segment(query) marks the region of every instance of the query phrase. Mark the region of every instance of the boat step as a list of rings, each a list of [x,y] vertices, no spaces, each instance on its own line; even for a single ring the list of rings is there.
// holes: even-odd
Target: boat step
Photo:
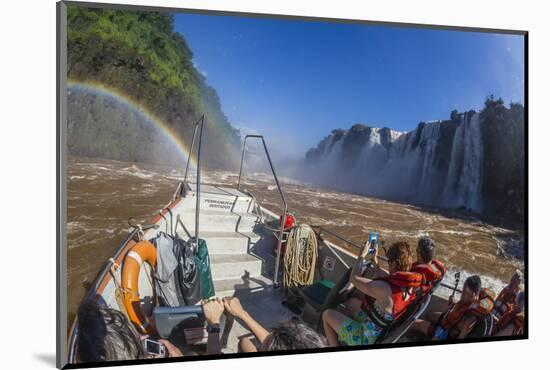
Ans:
[[[238,190],[234,188],[223,186],[219,186],[207,184],[201,184],[201,194],[209,195],[213,194],[218,195],[226,195],[241,196],[245,197],[246,196],[251,197],[242,191]],[[187,184],[189,188],[187,191],[189,193],[195,193],[196,185],[194,182],[190,182]]]
[[[265,290],[272,288],[272,281],[263,276],[259,275],[260,276],[250,276],[234,279],[214,280],[214,285],[216,293],[216,296],[220,297],[235,296],[252,293]]]
[[[229,213],[221,211],[201,210],[200,215],[200,231],[236,232],[235,231],[251,232],[259,220],[259,216],[249,213]],[[194,236],[195,222],[195,209],[189,209],[180,213],[180,219],[190,233]]]
[[[237,279],[246,276],[255,276],[261,274],[262,264],[262,260],[247,254],[211,254],[210,258],[212,277],[215,280],[220,280],[236,278]]]
[[[242,254],[247,253],[249,244],[249,242],[255,242],[260,238],[255,234],[250,233],[248,234],[244,234],[236,232],[217,232],[207,231],[201,233],[200,237],[205,240],[207,243],[209,254]]]

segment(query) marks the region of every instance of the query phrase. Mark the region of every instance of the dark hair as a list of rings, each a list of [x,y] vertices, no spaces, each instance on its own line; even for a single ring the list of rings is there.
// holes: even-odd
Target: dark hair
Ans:
[[[404,241],[400,241],[392,244],[388,249],[386,253],[387,259],[388,257],[388,262],[395,262],[397,271],[410,271],[412,264],[412,250],[409,244]]]
[[[464,284],[473,292],[477,294],[480,292],[481,288],[481,280],[479,276],[477,275],[472,275],[466,279]]]
[[[130,324],[125,316],[119,311],[105,306],[99,303],[95,300],[87,300],[81,304],[78,310],[78,340],[77,345],[79,362],[91,362],[138,359],[145,357],[145,352],[139,335],[134,327]]]
[[[326,347],[326,340],[315,331],[305,324],[295,319],[280,324],[272,329],[268,339],[267,337],[268,342],[265,350],[270,351],[301,349],[320,348]]]
[[[427,237],[423,237],[418,240],[418,242],[417,249],[420,254],[421,257],[424,262],[428,262],[432,260],[435,256],[435,242],[431,239]]]

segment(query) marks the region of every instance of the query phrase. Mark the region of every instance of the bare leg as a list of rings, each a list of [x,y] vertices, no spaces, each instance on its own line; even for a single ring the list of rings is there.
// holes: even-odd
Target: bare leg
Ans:
[[[427,317],[427,320],[433,323],[438,323],[440,316],[444,313],[440,311],[435,311],[433,312],[429,312],[426,317]]]
[[[416,331],[424,335],[428,336],[430,327],[432,324],[437,322],[442,313],[440,312],[431,312],[427,315],[427,319],[416,319],[411,328],[411,330]]]
[[[250,337],[244,337],[239,340],[238,349],[239,347],[239,352],[242,353],[258,352],[257,348],[251,340]]]
[[[430,326],[433,324],[429,321],[421,319],[417,319],[413,324],[410,329],[411,331],[415,331],[427,336],[428,336]]]
[[[327,338],[328,346],[331,347],[335,347],[339,346],[338,339],[338,331],[343,324],[345,320],[349,320],[349,317],[340,312],[333,309],[327,309],[322,313],[323,325],[324,331]]]

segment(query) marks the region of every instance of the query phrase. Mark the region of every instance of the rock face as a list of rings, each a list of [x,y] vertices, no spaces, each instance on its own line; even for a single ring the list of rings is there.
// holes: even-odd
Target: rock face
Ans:
[[[306,175],[308,180],[323,186],[375,196],[451,208],[463,208],[480,213],[505,215],[521,221],[524,216],[524,158],[524,127],[523,106],[514,103],[509,109],[503,105],[501,100],[488,99],[484,110],[480,112],[471,111],[460,114],[453,112],[451,120],[419,123],[415,130],[404,133],[385,128],[380,129],[359,124],[354,125],[348,130],[335,130],[315,147],[306,152]]]

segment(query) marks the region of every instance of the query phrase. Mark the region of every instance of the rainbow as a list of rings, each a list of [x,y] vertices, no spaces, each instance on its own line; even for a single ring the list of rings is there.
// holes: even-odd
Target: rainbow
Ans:
[[[190,152],[189,148],[178,135],[176,135],[170,127],[146,108],[139,102],[118,90],[97,82],[85,82],[72,80],[68,80],[67,89],[72,88],[88,90],[94,93],[103,95],[113,99],[128,107],[135,113],[146,119],[144,120],[153,125],[171,142],[172,142],[177,149],[181,158],[186,161],[189,157]],[[196,162],[191,156],[190,167],[196,169]]]

